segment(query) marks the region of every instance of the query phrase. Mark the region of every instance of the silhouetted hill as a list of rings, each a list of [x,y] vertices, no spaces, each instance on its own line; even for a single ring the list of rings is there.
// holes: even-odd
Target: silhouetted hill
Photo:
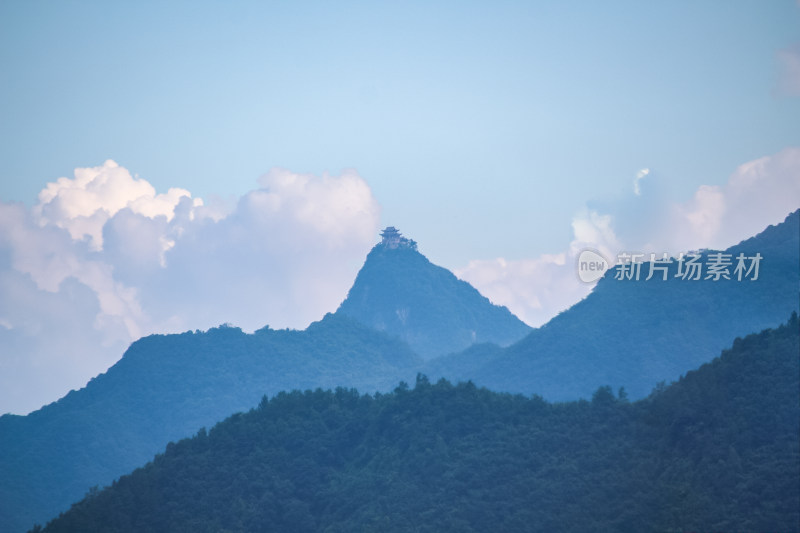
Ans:
[[[431,362],[425,371],[433,378],[443,376],[449,379],[471,379],[494,390],[540,394],[550,400],[569,400],[589,396],[600,383],[625,387],[633,399],[646,396],[657,382],[676,380],[683,373],[713,358],[732,338],[777,325],[800,306],[800,213],[799,209],[788,216],[785,221],[727,250],[731,255],[730,280],[687,280],[676,278],[677,263],[671,264],[666,282],[658,272],[648,282],[649,262],[641,266],[641,281],[615,279],[615,271],[610,270],[587,297],[517,343],[500,352],[489,350],[482,356],[474,350],[462,357],[457,355]],[[762,254],[758,279],[737,281],[733,273],[740,252],[747,257]],[[704,250],[702,262],[707,265],[711,252]]]
[[[398,336],[405,341],[421,356],[428,359],[464,349],[475,343],[494,343],[502,346],[511,344],[525,336],[531,329],[506,308],[494,305],[467,282],[458,279],[448,270],[433,264],[413,246],[398,246],[393,248],[382,243],[375,246],[369,254],[346,298],[339,307],[337,314],[347,315],[373,328]]]
[[[369,396],[347,390],[281,393],[247,413],[235,415],[206,432],[167,446],[166,452],[107,489],[92,493],[44,529],[49,532],[228,531],[383,531],[459,531],[635,532],[644,531],[798,531],[800,527],[800,442],[800,324],[795,313],[787,325],[734,341],[733,348],[676,383],[633,405],[604,386],[594,393],[592,400],[552,405],[540,399],[494,393],[467,383],[454,386],[443,380],[433,385],[420,376],[413,391],[401,385],[392,394]]]
[[[148,460],[168,442],[193,434],[201,427],[209,427],[230,414],[256,405],[263,394],[286,390],[347,385],[370,391],[390,389],[400,379],[410,379],[422,362],[407,345],[342,316],[329,315],[304,331],[262,329],[249,336],[237,328],[221,327],[205,332],[149,336],[132,344],[120,361],[85,387],[27,416],[4,415],[0,419],[0,532],[21,531],[35,521],[44,522],[84,495],[89,486],[106,484]]]

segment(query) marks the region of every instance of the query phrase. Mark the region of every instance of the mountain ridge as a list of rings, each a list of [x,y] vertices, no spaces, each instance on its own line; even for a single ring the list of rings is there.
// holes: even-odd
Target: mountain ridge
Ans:
[[[453,379],[471,379],[494,390],[541,394],[547,399],[557,401],[588,397],[599,383],[624,386],[633,399],[645,397],[657,382],[675,380],[683,373],[713,358],[732,338],[777,325],[789,314],[800,309],[800,209],[787,216],[785,220],[725,250],[732,255],[742,253],[763,255],[758,280],[689,281],[675,278],[677,263],[671,264],[667,282],[655,277],[649,281],[622,281],[615,279],[616,270],[609,270],[588,296],[514,344],[500,351],[490,350],[483,359],[475,350],[463,358],[457,354],[428,362],[424,371],[432,376]],[[676,347],[675,355],[665,358],[661,346]],[[714,251],[706,250],[703,257],[707,258]],[[648,272],[646,262],[641,272]]]
[[[101,491],[96,490],[48,525],[43,531],[264,531],[487,531],[508,530],[579,531],[788,531],[799,528],[800,442],[800,326],[796,312],[784,325],[736,340],[716,358],[634,404],[602,386],[587,400],[553,405],[540,398],[492,392],[469,383],[432,382],[419,374],[413,390],[402,384],[389,394],[361,395],[351,389],[283,392],[192,437],[169,445],[154,460]]]
[[[800,212],[795,212],[784,223],[764,232],[749,244],[764,242],[785,258],[782,263],[765,260],[761,293],[750,291],[736,301],[753,303],[758,313],[731,316],[731,299],[718,301],[728,305],[719,309],[714,291],[707,292],[705,306],[676,321],[670,314],[682,309],[691,291],[673,299],[671,312],[661,311],[655,317],[670,324],[685,324],[688,332],[714,330],[709,338],[678,338],[678,342],[664,342],[658,329],[660,323],[647,313],[653,293],[636,296],[649,286],[604,279],[598,284],[599,304],[595,293],[514,344],[503,349],[468,337],[468,350],[425,362],[397,334],[377,331],[342,313],[330,314],[304,331],[271,330],[267,327],[247,336],[237,328],[222,327],[199,333],[147,337],[133,344],[119,363],[81,389],[26,417],[0,416],[0,531],[15,531],[51,517],[84,494],[90,486],[106,484],[149,459],[169,441],[189,435],[237,411],[248,409],[264,394],[288,389],[345,386],[368,391],[389,389],[400,380],[411,380],[418,371],[453,381],[468,380],[503,391],[539,394],[549,399],[589,397],[599,384],[625,386],[632,398],[644,397],[659,380],[673,381],[688,370],[712,359],[732,338],[780,323],[797,304],[798,263],[792,254],[800,254]],[[670,357],[583,359],[569,352],[626,338],[624,328],[610,326],[605,312],[621,300],[632,304],[631,319],[642,328],[641,335],[653,334],[656,348],[671,346]],[[428,272],[444,275],[419,254],[410,258]],[[668,283],[655,287],[657,296],[669,298]],[[704,347],[687,357],[682,352],[694,344]],[[449,287],[462,287],[449,272]],[[554,337],[566,339],[566,344],[551,344]],[[451,330],[463,333],[463,320]],[[391,254],[408,251],[389,248]],[[388,268],[398,264],[388,260]]]
[[[20,531],[34,521],[45,521],[83,495],[90,486],[106,484],[148,460],[169,441],[178,439],[211,425],[234,412],[245,410],[256,404],[263,394],[294,388],[335,387],[343,384],[369,390],[387,390],[400,379],[411,379],[423,361],[404,343],[346,317],[330,314],[304,331],[262,329],[247,335],[238,328],[222,326],[203,332],[148,336],[133,343],[117,364],[91,380],[86,386],[26,416],[4,415],[0,417],[0,484],[0,531]]]

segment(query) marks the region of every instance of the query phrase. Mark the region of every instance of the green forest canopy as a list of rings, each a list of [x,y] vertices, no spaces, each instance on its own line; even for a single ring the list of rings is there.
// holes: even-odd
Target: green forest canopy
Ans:
[[[786,325],[736,340],[730,350],[669,386],[658,386],[648,398],[631,404],[622,392],[601,386],[589,401],[552,404],[538,397],[496,393],[465,382],[454,386],[444,379],[433,384],[420,374],[413,389],[402,383],[390,394],[361,395],[352,389],[283,392],[261,402],[257,408],[231,417],[192,438],[169,444],[164,454],[102,491],[95,490],[46,527],[46,531],[481,531],[797,531],[800,527],[800,450],[800,330],[796,313]]]

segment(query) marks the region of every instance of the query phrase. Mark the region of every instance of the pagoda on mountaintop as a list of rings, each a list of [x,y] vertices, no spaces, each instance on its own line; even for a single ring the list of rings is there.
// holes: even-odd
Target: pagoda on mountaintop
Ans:
[[[413,250],[417,250],[417,243],[413,240],[405,238],[394,226],[388,226],[380,234],[382,238],[381,245],[389,249],[406,248],[410,248]]]

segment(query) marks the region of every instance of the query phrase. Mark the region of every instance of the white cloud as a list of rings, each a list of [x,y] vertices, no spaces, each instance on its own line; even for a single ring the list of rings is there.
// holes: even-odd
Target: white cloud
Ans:
[[[596,211],[587,209],[572,220],[573,240],[570,244],[569,255],[574,258],[585,248],[593,248],[610,260],[622,246],[612,227],[613,219],[611,215],[601,215]]]
[[[545,323],[557,313],[566,309],[589,294],[593,286],[579,281],[574,267],[581,250],[589,248],[597,251],[610,260],[615,256],[621,245],[612,227],[612,217],[587,209],[572,220],[573,239],[566,251],[555,254],[546,254],[537,258],[508,261],[504,259],[470,261],[467,266],[456,271],[456,275],[475,286],[494,303],[506,306],[527,324],[537,327]]]
[[[701,186],[690,201],[684,204],[672,206],[670,224],[660,232],[662,247],[678,250],[694,249],[703,247],[723,249],[759,232],[769,225],[780,221],[789,213],[800,207],[800,148],[787,148],[776,154],[758,159],[739,166],[724,186]]]
[[[102,166],[76,169],[73,179],[63,177],[47,185],[39,194],[39,202],[33,210],[41,225],[53,224],[69,231],[74,240],[88,239],[93,250],[102,250],[103,244],[102,230],[106,222],[124,207],[150,218],[164,216],[169,222],[174,215],[175,208],[182,197],[191,197],[190,192],[179,188],[170,188],[166,194],[158,194],[148,181],[131,176],[129,171],[112,160],[107,160]],[[202,200],[196,200],[194,205],[202,205]]]
[[[368,185],[353,171],[318,177],[275,168],[259,180],[260,187],[246,194],[231,206],[218,201],[206,205],[181,188],[159,195],[149,183],[109,160],[99,167],[77,169],[73,178],[61,178],[45,187],[32,210],[20,204],[0,204],[0,339],[9,349],[0,354],[0,411],[26,412],[60,396],[112,364],[132,340],[149,333],[209,328],[228,321],[249,330],[264,326],[301,328],[339,306],[377,234],[380,211]]]
[[[570,251],[558,254],[544,255],[534,259],[507,261],[501,258],[490,260],[472,260],[464,268],[454,271],[458,277],[467,281],[477,288],[494,303],[506,306],[527,324],[535,326],[542,325],[556,313],[567,308],[587,295],[591,289],[590,285],[580,283],[575,275],[574,263],[575,258]]]
[[[147,333],[204,329],[228,321],[250,331],[268,324],[274,327],[302,327],[338,307],[377,235],[380,211],[368,185],[353,171],[318,177],[275,168],[258,180],[259,188],[230,203],[215,200],[204,203],[181,188],[161,193],[111,160],[100,166],[76,171],[73,179],[62,178],[44,188],[35,207],[0,202],[0,369],[0,411],[26,412],[62,395],[112,364],[132,340]],[[701,186],[686,203],[665,203],[659,173],[639,171],[635,184],[647,176],[646,184],[615,206],[583,210],[572,221],[573,240],[560,252],[529,259],[472,261],[456,273],[497,303],[505,305],[531,325],[539,325],[585,296],[592,288],[578,280],[575,271],[576,256],[583,248],[595,248],[611,260],[622,250],[678,252],[699,247],[725,248],[777,222],[800,205],[800,149],[792,148],[739,166],[724,186]]]
[[[646,169],[638,173],[634,182],[634,197],[624,199],[603,214],[596,209],[586,209],[572,220],[573,240],[564,252],[508,262],[502,259],[473,261],[457,272],[458,276],[471,283],[494,302],[506,306],[530,325],[538,326],[587,295],[593,286],[579,282],[574,268],[577,256],[583,248],[596,249],[612,262],[620,251],[678,254],[683,251],[704,248],[724,249],[760,232],[768,225],[780,222],[791,212],[800,207],[800,148],[787,148],[776,154],[745,163],[736,169],[724,186],[701,185],[687,203],[671,204],[664,200],[657,183],[650,182],[659,178]],[[648,175],[648,188],[639,188],[639,181]]]
[[[296,226],[321,237],[321,243],[328,247],[335,247],[343,245],[354,238],[371,241],[379,218],[379,209],[366,182],[353,170],[348,170],[336,177],[325,174],[321,179],[308,174],[296,174],[284,169],[275,168],[259,179],[260,190],[251,192],[247,197],[251,204],[251,212],[264,220],[274,220],[288,217]],[[374,223],[364,226],[364,220]]]
[[[649,168],[644,168],[637,172],[633,182],[633,188],[635,196],[640,196],[641,194],[640,181],[649,174],[650,170]]]

